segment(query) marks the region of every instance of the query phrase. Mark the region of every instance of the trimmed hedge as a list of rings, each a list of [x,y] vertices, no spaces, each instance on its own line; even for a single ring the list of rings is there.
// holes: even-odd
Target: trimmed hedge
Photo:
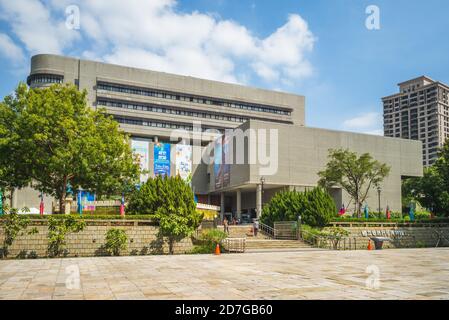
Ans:
[[[117,215],[96,215],[84,214],[81,216],[78,214],[73,214],[69,215],[85,220],[147,220],[151,221],[155,219],[148,215],[127,215],[123,216]],[[50,217],[58,219],[62,219],[68,215],[57,214],[47,215],[42,216],[38,214],[26,214],[18,216],[23,217],[27,217],[30,219],[42,220],[46,220]],[[0,220],[4,219],[6,215],[1,215]]]
[[[335,218],[330,222],[377,222],[381,223],[388,222],[399,223],[449,223],[449,218],[445,217],[425,218],[418,218],[416,219],[412,222],[408,216],[405,216],[407,217],[401,219],[399,218],[385,219],[387,218],[372,218],[368,219],[362,218]]]

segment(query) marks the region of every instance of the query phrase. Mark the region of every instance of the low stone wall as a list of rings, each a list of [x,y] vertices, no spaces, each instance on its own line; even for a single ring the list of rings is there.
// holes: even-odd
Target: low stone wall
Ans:
[[[88,220],[83,231],[76,233],[71,233],[66,236],[66,247],[67,251],[65,256],[71,257],[92,256],[97,256],[108,255],[104,247],[106,232],[112,228],[124,229],[128,237],[128,249],[122,251],[120,255],[135,255],[168,254],[168,244],[167,239],[163,239],[158,236],[159,228],[144,220],[128,220],[110,221]],[[48,231],[45,221],[39,220],[35,220],[27,229],[37,228],[38,234],[24,235],[17,237],[13,244],[9,249],[9,258],[30,258],[47,257]],[[186,238],[174,244],[174,250],[176,254],[187,253],[191,251],[193,247],[191,238]],[[4,234],[3,229],[0,225],[0,238],[3,242]]]
[[[405,248],[428,247],[435,247],[439,239],[439,246],[449,246],[449,224],[445,223],[404,223],[400,224],[396,223],[360,223],[352,222],[350,223],[342,222],[331,223],[331,225],[342,228],[348,231],[349,235],[344,242],[340,243],[340,249],[348,248],[367,249],[369,239],[373,237],[384,237],[392,239],[383,243],[383,248]]]

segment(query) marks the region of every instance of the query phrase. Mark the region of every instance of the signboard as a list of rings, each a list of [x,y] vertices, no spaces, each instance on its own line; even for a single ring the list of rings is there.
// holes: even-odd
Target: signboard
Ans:
[[[147,172],[149,169],[149,145],[148,141],[136,140],[131,140],[131,145],[132,151],[135,156],[137,156],[137,159],[141,172]],[[148,173],[145,173],[141,174],[140,179],[141,183],[145,183],[148,179]]]
[[[229,160],[230,154],[230,149],[229,151],[230,145],[230,137],[228,136],[224,136],[223,139],[223,148],[222,146],[223,159],[222,163],[223,167],[223,187],[228,187],[230,184],[230,158]]]
[[[223,167],[222,142],[222,137],[220,137],[215,140],[214,145],[214,169],[215,185],[215,189],[219,189],[222,188],[223,182]]]
[[[165,175],[170,176],[170,144],[162,143],[158,143],[154,145],[154,175],[156,176],[161,175]]]
[[[188,145],[181,144],[177,144],[176,147],[176,175],[178,175],[185,181],[189,181],[191,180],[192,170],[192,146]]]
[[[223,188],[229,186],[230,182],[230,153],[229,151],[230,145],[229,141],[230,137],[225,136],[221,136],[215,140],[214,151],[214,167],[215,185],[215,189]]]

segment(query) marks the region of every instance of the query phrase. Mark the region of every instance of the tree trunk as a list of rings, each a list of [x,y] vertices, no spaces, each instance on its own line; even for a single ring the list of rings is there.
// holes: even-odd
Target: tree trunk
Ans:
[[[9,196],[10,204],[10,209],[12,209],[14,205],[14,192],[15,192],[14,188],[10,188],[10,198]]]
[[[174,254],[174,240],[173,238],[169,238],[169,254],[172,255]]]
[[[67,179],[65,176],[63,179],[63,185],[61,186],[59,204],[60,214],[65,214],[65,205],[66,191]]]

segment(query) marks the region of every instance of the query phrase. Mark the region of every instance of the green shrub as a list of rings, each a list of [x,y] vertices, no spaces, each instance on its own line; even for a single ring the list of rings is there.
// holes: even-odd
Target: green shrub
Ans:
[[[265,205],[261,218],[262,223],[273,226],[275,221],[296,221],[300,214],[303,223],[314,227],[315,226],[322,227],[329,223],[331,219],[337,215],[337,210],[334,202],[332,198],[327,192],[322,189],[317,187],[310,191],[303,192],[291,191],[283,191],[276,194],[269,203]]]
[[[48,217],[48,246],[47,250],[50,257],[57,257],[61,255],[65,250],[66,240],[66,235],[70,233],[77,233],[81,231],[85,228],[85,221],[82,220],[71,215],[64,216],[61,218],[57,219],[52,216]]]
[[[193,254],[198,254],[213,253],[215,249],[217,244],[220,244],[223,240],[227,238],[227,234],[224,232],[220,230],[216,229],[208,229],[206,230],[205,230],[201,233],[199,238],[201,242],[201,244],[194,247],[194,249],[190,252]]]
[[[127,248],[127,244],[128,238],[126,233],[124,230],[115,228],[110,228],[106,233],[106,237],[105,248],[110,254],[115,256],[119,256],[121,250],[126,250]]]
[[[161,236],[168,238],[169,248],[170,255],[174,252],[173,248],[174,242],[179,241],[183,238],[192,234],[198,227],[203,217],[201,213],[197,212],[194,200],[194,195],[190,186],[180,177],[165,177],[158,176],[149,180],[141,186],[139,190],[135,190],[131,195],[127,209],[129,214],[141,214],[148,215],[154,219],[159,225],[159,231]]]
[[[7,210],[9,209],[5,207],[5,214],[1,216],[3,217],[2,225],[4,232],[4,237],[1,251],[0,258],[6,258],[9,253],[9,248],[13,243],[17,237],[26,234],[33,234],[38,233],[37,228],[32,228],[30,231],[26,232],[26,230],[30,222],[29,218],[26,216],[22,216],[18,214],[16,209]],[[24,211],[28,210],[26,207]]]

